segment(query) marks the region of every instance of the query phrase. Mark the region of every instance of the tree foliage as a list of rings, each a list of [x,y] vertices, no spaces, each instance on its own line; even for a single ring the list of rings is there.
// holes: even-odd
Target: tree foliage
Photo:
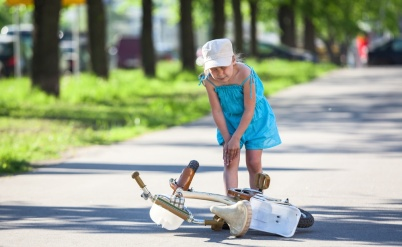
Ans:
[[[17,11],[17,9],[12,9],[5,4],[5,0],[0,0],[0,25],[1,27],[9,24],[12,23],[12,15],[14,11]]]
[[[180,57],[184,69],[194,70],[195,50],[194,35],[200,26],[208,27],[209,39],[227,37],[231,33],[225,30],[227,22],[234,23],[233,34],[235,46],[240,53],[243,49],[243,38],[248,35],[251,54],[257,55],[257,23],[267,27],[263,30],[276,31],[282,38],[282,42],[291,46],[302,46],[311,51],[315,52],[314,41],[316,37],[320,38],[325,44],[331,60],[336,63],[340,62],[340,55],[355,37],[362,32],[372,32],[379,34],[390,32],[396,35],[401,31],[399,24],[402,11],[402,0],[327,0],[323,1],[313,0],[209,0],[154,0],[156,9],[160,6],[166,7],[167,1],[176,11],[177,15],[172,17],[178,25],[180,30],[179,43]],[[33,84],[52,94],[58,95],[58,41],[55,37],[60,9],[58,1],[33,0],[36,6],[33,20],[36,28],[34,36],[32,79]],[[107,25],[102,0],[87,0],[90,43],[92,68],[96,75],[108,78],[105,26]],[[145,73],[151,76],[155,74],[155,53],[153,45],[152,17],[153,13],[149,8],[143,8],[142,37]],[[0,25],[12,24],[12,14],[15,10],[4,4],[6,0],[0,0]],[[123,6],[152,6],[152,0],[122,0]],[[250,22],[250,34],[244,35],[243,22]],[[334,54],[333,47],[340,48],[341,53]]]

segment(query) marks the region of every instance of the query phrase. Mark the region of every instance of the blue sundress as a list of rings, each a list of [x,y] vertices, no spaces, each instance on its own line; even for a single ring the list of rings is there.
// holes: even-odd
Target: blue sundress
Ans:
[[[206,77],[204,73],[199,77],[200,85],[205,80],[213,85],[218,96],[229,133],[232,136],[240,123],[244,110],[244,84],[249,80],[250,85],[254,82],[256,93],[256,104],[253,118],[240,140],[240,149],[245,144],[245,148],[250,150],[270,148],[279,145],[281,141],[278,130],[274,113],[267,99],[264,95],[264,89],[262,81],[250,66],[250,74],[240,85],[236,84],[217,86],[209,79],[210,73]],[[224,139],[218,128],[217,130],[217,140],[220,145],[224,145]],[[250,93],[250,97],[252,97],[251,92]]]

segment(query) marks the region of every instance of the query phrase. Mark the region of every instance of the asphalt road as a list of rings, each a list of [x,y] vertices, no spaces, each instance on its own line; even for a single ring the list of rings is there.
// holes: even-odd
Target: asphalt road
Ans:
[[[316,222],[312,228],[298,229],[293,237],[286,238],[250,229],[243,238],[231,238],[228,231],[214,232],[209,227],[185,223],[176,231],[168,231],[153,223],[149,216],[150,202],[140,198],[141,191],[131,177],[132,172],[139,171],[149,190],[155,194],[170,194],[171,190],[168,184],[169,178],[177,178],[189,161],[194,159],[199,161],[200,166],[191,186],[196,190],[223,194],[221,149],[215,144],[215,128],[210,116],[191,124],[153,133],[116,145],[88,148],[77,151],[74,156],[52,165],[47,165],[27,174],[0,178],[0,247],[25,246],[185,246],[394,246],[402,246],[402,67],[385,68],[342,69],[310,83],[290,88],[269,99],[277,117],[283,144],[263,153],[264,171],[271,176],[271,185],[266,194],[278,198],[289,198],[292,203],[314,214]],[[211,218],[208,201],[188,200],[187,205],[198,218]],[[243,161],[240,168],[240,187],[248,187],[248,175]]]

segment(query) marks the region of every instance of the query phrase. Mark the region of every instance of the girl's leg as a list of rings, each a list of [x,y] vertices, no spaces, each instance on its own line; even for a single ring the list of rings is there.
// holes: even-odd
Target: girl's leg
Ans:
[[[262,155],[262,149],[258,150],[246,150],[246,165],[248,169],[249,175],[249,180],[250,188],[255,189],[257,189],[256,184],[256,175],[261,172],[262,172],[262,163],[261,159]]]
[[[224,176],[225,190],[227,194],[227,190],[231,188],[238,188],[238,170],[240,158],[240,153],[236,158],[231,161],[229,166],[224,165],[224,169],[223,178]]]

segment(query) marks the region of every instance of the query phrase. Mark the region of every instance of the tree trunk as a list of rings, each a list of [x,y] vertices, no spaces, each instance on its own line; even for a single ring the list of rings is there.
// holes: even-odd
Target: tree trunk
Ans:
[[[350,44],[350,43],[349,39],[345,39],[347,40],[343,42],[340,45],[339,60],[339,64],[343,66],[345,66],[347,63],[347,58],[348,44]]]
[[[257,0],[249,0],[250,12],[251,17],[251,21],[250,46],[251,56],[256,57],[258,56],[257,41],[257,30],[256,26],[257,20]]]
[[[213,0],[213,17],[212,34],[212,38],[215,39],[224,38],[225,36],[225,21],[224,0]]]
[[[33,46],[32,69],[32,73],[31,78],[33,87],[37,87],[39,88],[48,94],[52,95],[59,96],[60,92],[59,79],[60,81],[59,54],[59,39],[58,35],[59,27],[59,15],[61,7],[61,1],[34,0],[34,19]]]
[[[88,22],[89,44],[89,48],[90,58],[92,70],[95,75],[103,78],[107,80],[109,75],[108,66],[108,59],[106,45],[106,17],[104,5],[102,0],[87,0]]]
[[[323,39],[322,39],[325,45],[329,58],[330,62],[335,64],[339,65],[339,62],[332,48],[334,44],[334,42],[332,38],[327,39],[329,40]]]
[[[235,41],[234,43],[235,47],[235,51],[239,53],[243,53],[243,19],[241,11],[241,7],[240,0],[232,0],[232,4],[234,16],[234,25]]]
[[[152,0],[142,0],[142,6],[143,10],[142,23],[141,46],[142,58],[142,62],[145,75],[152,77],[154,77],[156,73],[155,65],[156,61],[155,56],[155,51],[153,43],[153,31],[152,14],[153,4]]]
[[[278,15],[278,21],[281,32],[280,39],[282,44],[292,47],[296,47],[295,28],[295,19],[293,5],[294,7],[294,1],[292,1],[291,5],[284,3],[279,6]]]
[[[305,16],[304,19],[304,46],[305,50],[310,51],[315,57],[316,55],[315,36],[315,29],[314,25],[309,17]]]
[[[180,14],[181,18],[180,23],[180,30],[181,52],[182,64],[183,70],[195,71],[195,49],[193,31],[192,7],[192,0],[180,0]]]

